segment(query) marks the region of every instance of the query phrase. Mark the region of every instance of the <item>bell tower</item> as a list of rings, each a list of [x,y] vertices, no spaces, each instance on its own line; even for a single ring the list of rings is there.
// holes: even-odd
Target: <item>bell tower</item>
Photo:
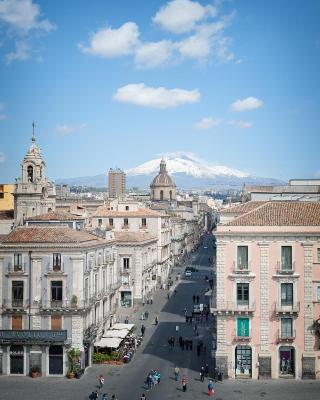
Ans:
[[[31,141],[31,145],[21,164],[22,170],[21,177],[16,179],[14,195],[15,211],[15,226],[23,225],[26,218],[33,216],[42,214],[55,209],[55,187],[53,183],[49,182],[45,174],[45,163],[41,156],[40,149],[36,143],[34,121],[32,125],[33,129]]]

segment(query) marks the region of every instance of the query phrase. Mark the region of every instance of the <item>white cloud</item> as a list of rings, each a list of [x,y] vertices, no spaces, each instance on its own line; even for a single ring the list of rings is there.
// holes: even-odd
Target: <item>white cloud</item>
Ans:
[[[229,47],[231,40],[223,35],[223,30],[230,24],[234,17],[234,13],[230,14],[230,15],[223,17],[218,21],[213,23],[203,24],[198,27],[195,34],[177,43],[178,50],[183,58],[198,59],[205,59],[212,55],[218,62],[227,62],[234,58],[234,54],[229,51]]]
[[[107,58],[119,57],[125,55],[132,54],[139,42],[139,30],[137,25],[133,22],[127,22],[117,29],[112,29],[111,27],[103,28],[93,34],[88,48],[82,44],[79,44],[79,47],[82,52]]]
[[[46,32],[49,32],[56,27],[47,19],[42,19],[39,5],[33,3],[32,0],[2,0],[0,3],[0,21],[4,22],[12,28],[19,30],[26,33],[34,29]]]
[[[0,150],[0,163],[3,163],[5,160],[5,156],[4,152],[1,152]]]
[[[237,100],[233,103],[230,106],[230,110],[234,112],[240,112],[247,111],[255,109],[262,107],[263,103],[263,101],[253,97],[248,97],[248,98],[241,100]]]
[[[212,5],[204,6],[197,2],[188,0],[172,0],[162,7],[160,9],[153,18],[153,22],[159,25],[164,29],[170,32],[177,33],[177,34],[189,32],[195,28],[197,23],[209,16],[216,16],[218,12],[216,8]]]
[[[120,102],[124,102],[134,104],[140,106],[162,109],[179,106],[188,103],[197,103],[200,99],[200,94],[198,90],[169,89],[162,87],[155,88],[146,86],[142,83],[138,84],[129,84],[123,87],[119,88],[113,96],[113,99]]]
[[[194,128],[198,130],[207,130],[211,128],[215,127],[221,124],[222,120],[218,118],[208,117],[204,118],[202,118],[202,119],[194,124]]]
[[[0,121],[3,120],[5,120],[7,118],[4,112],[5,106],[5,104],[4,103],[0,103]]]
[[[164,40],[157,42],[148,42],[140,45],[137,49],[135,55],[135,63],[138,67],[143,68],[152,68],[160,66],[168,62],[172,54],[174,47],[173,43],[170,41]]]
[[[34,37],[38,38],[40,34],[48,33],[56,28],[48,19],[42,17],[39,5],[32,2],[32,0],[2,0],[0,3],[0,25],[2,24],[6,28],[7,36],[14,46],[16,50],[9,52],[6,56],[7,62],[9,63],[16,60],[27,60],[33,56],[33,50],[31,45],[31,41]],[[39,61],[39,55],[35,58]]]
[[[228,124],[237,128],[245,129],[247,128],[251,128],[253,125],[253,123],[249,121],[235,120],[231,120],[227,122],[229,123]]]
[[[87,127],[87,124],[72,125],[64,124],[60,124],[56,126],[56,132],[60,135],[64,136],[72,133],[79,132],[83,130]]]

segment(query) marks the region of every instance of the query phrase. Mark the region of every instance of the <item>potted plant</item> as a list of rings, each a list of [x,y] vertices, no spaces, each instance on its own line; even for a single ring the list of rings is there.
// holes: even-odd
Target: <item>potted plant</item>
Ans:
[[[73,305],[74,307],[78,305],[77,304],[78,299],[76,295],[74,294],[73,293],[71,300],[72,307]]]
[[[69,379],[73,378],[75,377],[75,373],[77,369],[77,362],[81,354],[79,349],[73,347],[73,348],[70,349],[68,353],[68,356],[70,360],[70,367],[67,375]]]
[[[39,366],[33,366],[30,371],[32,379],[33,378],[35,378],[40,376],[41,374],[41,370]]]

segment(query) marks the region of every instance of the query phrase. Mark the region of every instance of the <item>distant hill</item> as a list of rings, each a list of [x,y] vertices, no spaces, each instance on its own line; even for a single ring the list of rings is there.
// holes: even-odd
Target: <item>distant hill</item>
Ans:
[[[191,189],[236,189],[241,188],[243,184],[270,185],[280,185],[285,183],[277,179],[260,177],[253,176],[239,170],[224,166],[220,166],[212,165],[198,158],[192,154],[180,152],[169,154],[165,157],[167,166],[167,170],[174,180],[178,188]],[[143,189],[147,189],[158,172],[161,159],[157,158],[144,163],[136,167],[126,170],[126,188],[135,187]],[[71,185],[88,186],[100,187],[107,186],[107,177],[105,173],[93,176],[72,178],[61,178],[56,180],[56,183],[63,183]]]

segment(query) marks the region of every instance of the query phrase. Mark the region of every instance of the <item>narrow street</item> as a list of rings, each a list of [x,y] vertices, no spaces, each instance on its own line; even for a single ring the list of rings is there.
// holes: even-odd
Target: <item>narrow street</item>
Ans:
[[[208,398],[207,391],[208,379],[201,383],[199,373],[202,364],[208,363],[212,375],[211,354],[213,325],[211,320],[206,323],[197,323],[199,336],[203,341],[207,351],[197,355],[196,346],[197,340],[192,325],[185,323],[184,308],[191,312],[193,304],[193,295],[199,295],[201,304],[205,302],[204,292],[211,287],[205,282],[205,276],[211,277],[212,269],[209,259],[213,257],[215,250],[212,236],[205,236],[203,243],[195,253],[191,253],[189,258],[182,267],[175,268],[172,275],[175,286],[171,290],[171,298],[167,299],[168,290],[160,290],[155,294],[153,305],[144,305],[143,310],[148,310],[150,315],[147,321],[138,320],[142,310],[139,310],[128,320],[136,325],[139,332],[142,324],[146,327],[145,339],[129,364],[119,366],[107,365],[93,365],[80,380],[75,379],[71,380],[64,378],[44,378],[32,379],[28,377],[0,376],[0,400],[5,400],[12,397],[12,388],[14,384],[14,396],[26,400],[33,400],[35,396],[44,398],[48,400],[87,400],[90,393],[97,389],[98,375],[103,374],[105,378],[105,385],[100,394],[107,393],[109,400],[112,394],[116,395],[117,400],[140,400],[141,394],[145,393],[148,400],[180,399],[190,400]],[[301,400],[306,390],[310,398],[318,398],[320,387],[320,381],[290,381],[290,384],[283,380],[253,381],[249,380],[241,381],[228,380],[221,382],[214,382],[215,394],[214,400],[256,400],[262,398],[266,400]],[[161,374],[161,382],[153,389],[147,392],[145,381],[147,373],[152,369],[157,369]],[[193,339],[193,350],[181,350],[178,344],[177,340],[180,335],[185,338]],[[191,278],[184,278],[184,271],[186,266],[194,266],[198,271],[193,273]],[[186,393],[182,392],[180,379],[182,374],[188,377],[188,389]],[[169,336],[176,336],[176,344],[173,350],[169,349],[168,340]],[[180,369],[180,378],[177,383],[174,379],[174,368],[176,364]],[[181,271],[181,280],[175,281],[175,275]],[[159,324],[155,326],[154,321],[155,314],[159,317]],[[122,316],[127,315],[125,309]],[[179,331],[175,332],[178,325]]]

